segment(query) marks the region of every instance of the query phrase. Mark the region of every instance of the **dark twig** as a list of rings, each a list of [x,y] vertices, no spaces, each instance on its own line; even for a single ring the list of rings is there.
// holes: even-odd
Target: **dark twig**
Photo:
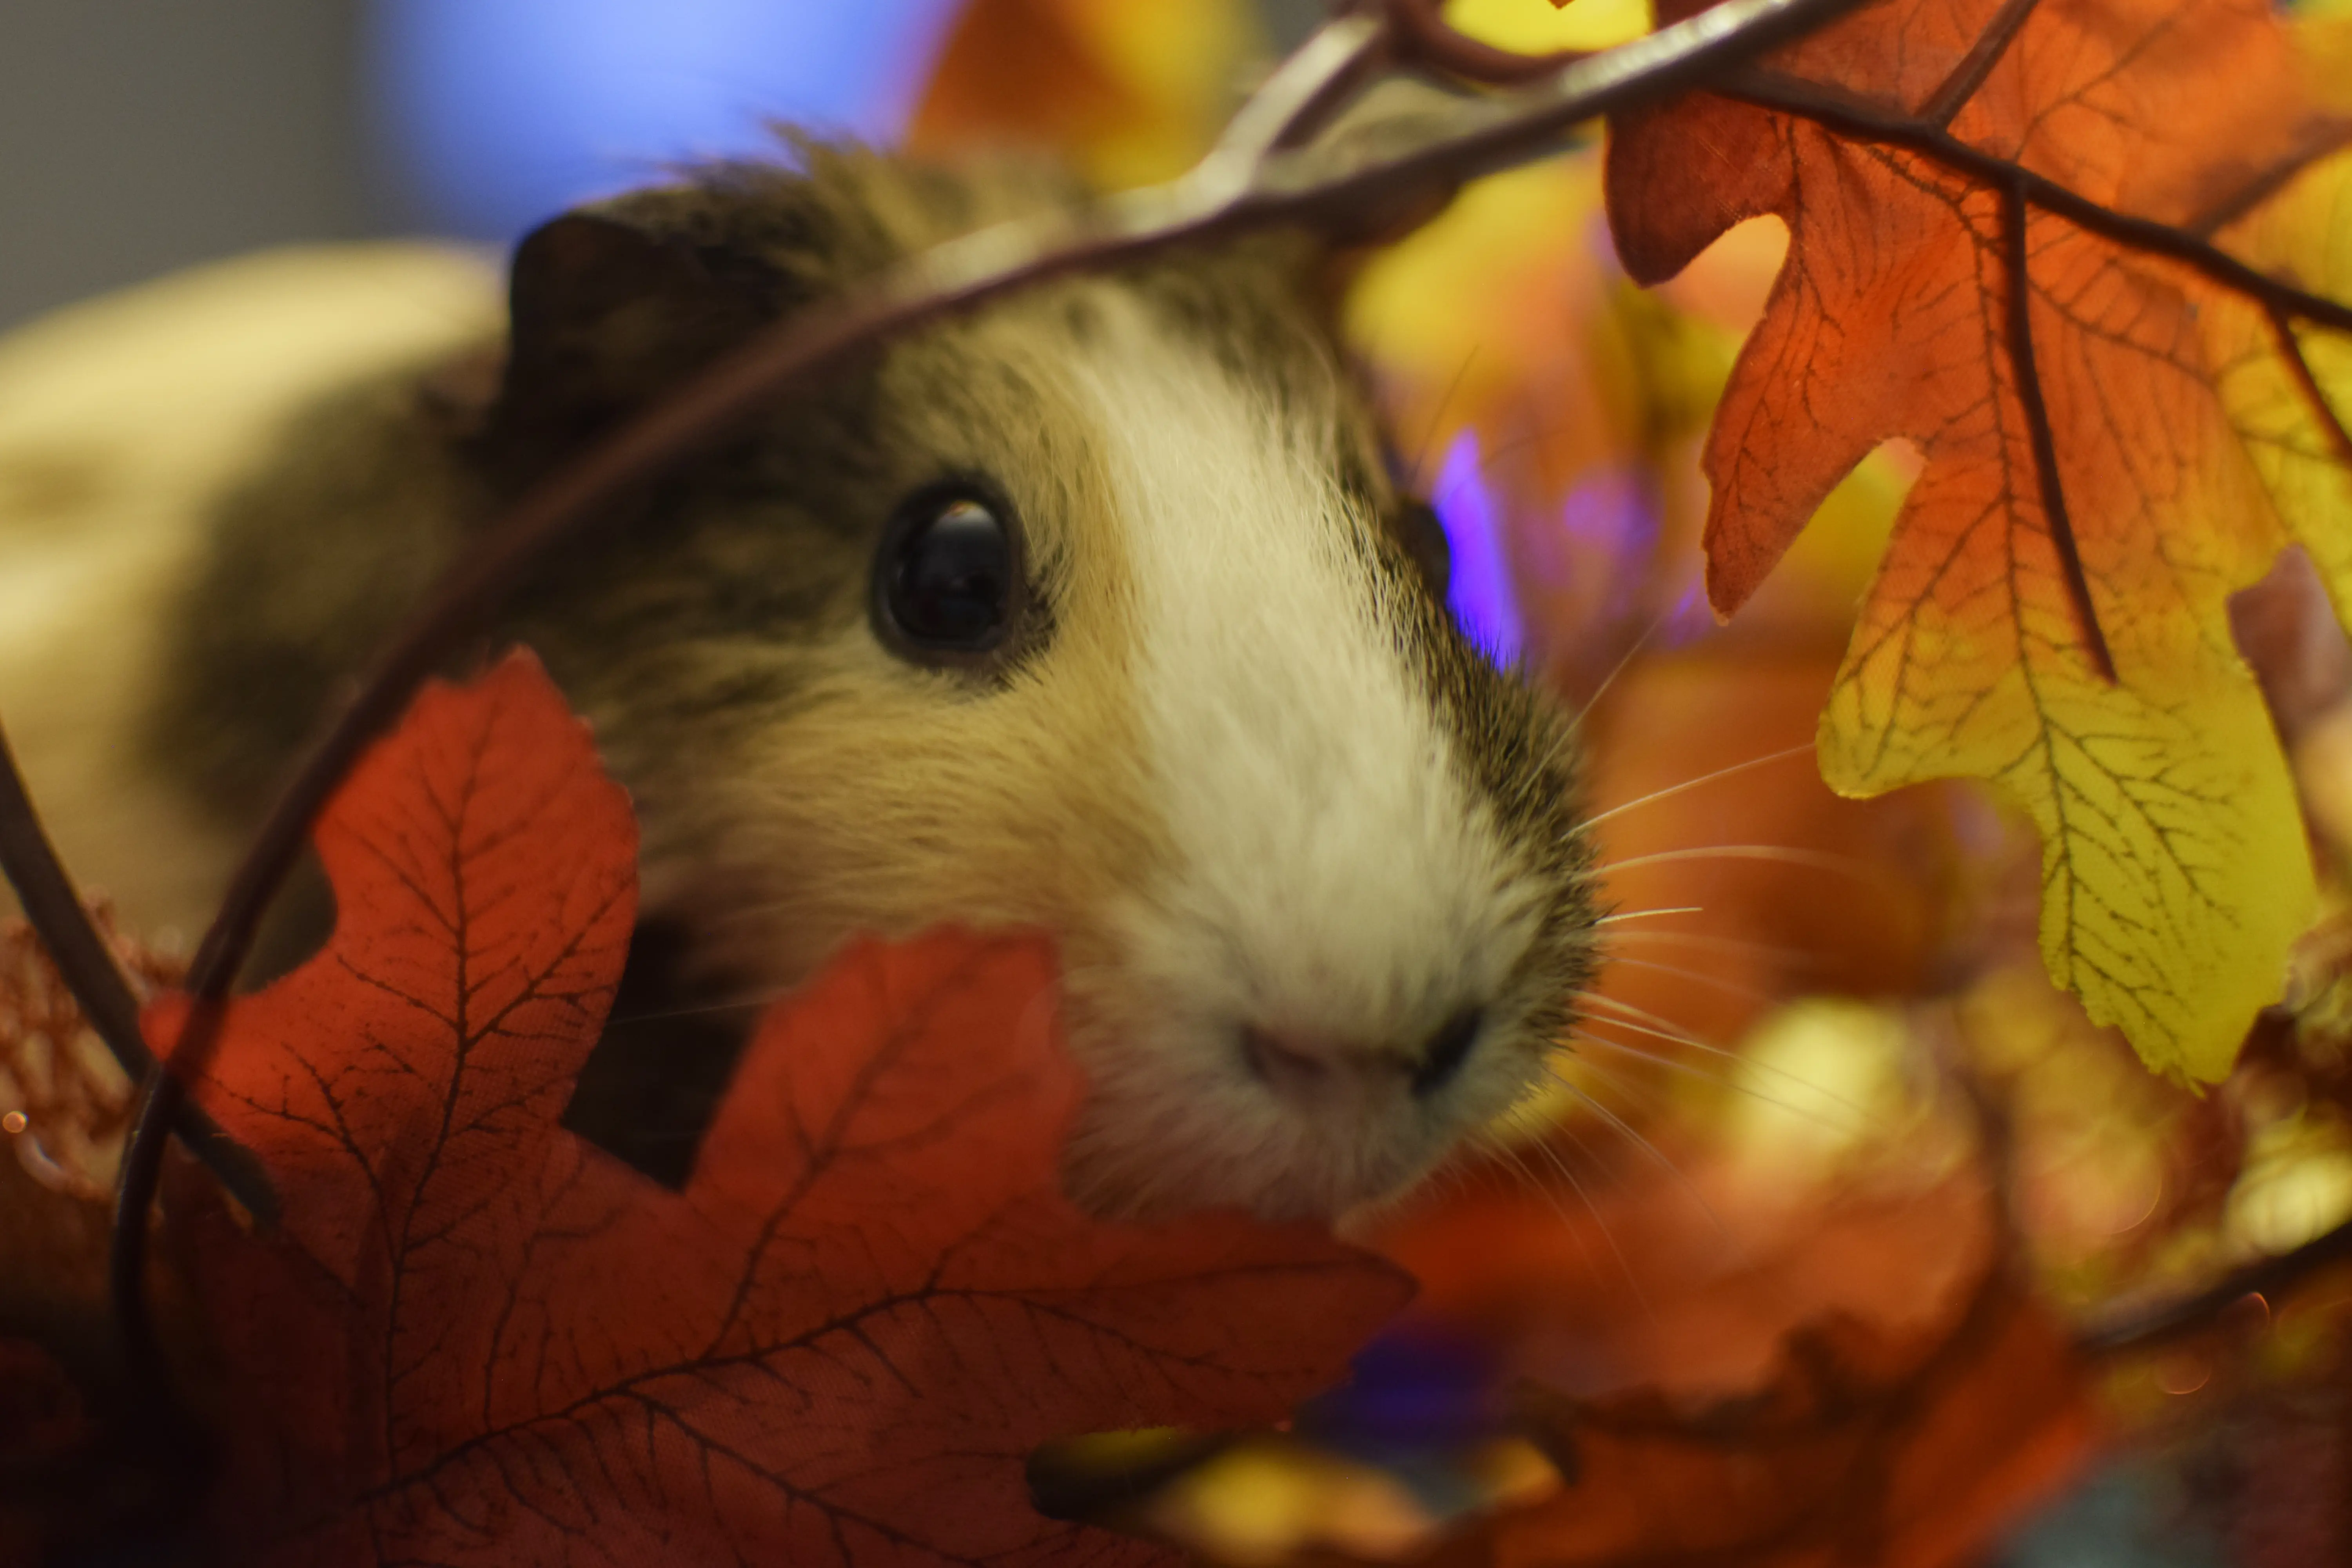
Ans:
[[[398,717],[416,687],[457,642],[484,622],[540,557],[584,531],[619,496],[720,438],[768,399],[894,336],[1052,279],[1117,266],[1182,244],[1286,226],[1345,226],[1369,213],[1422,209],[1429,195],[1551,151],[1576,125],[1705,81],[1851,8],[1858,0],[1727,0],[1700,15],[1602,54],[1576,58],[1514,93],[1451,102],[1443,123],[1377,128],[1305,147],[1286,147],[1279,129],[1255,161],[1212,157],[1175,182],[1108,198],[1076,213],[988,228],[912,258],[856,301],[771,328],[547,479],[509,510],[395,636],[271,808],[198,946],[186,984],[198,1004],[167,1072],[155,1075],[124,1158],[115,1223],[112,1289],[118,1310],[142,1313],[145,1224],[161,1169],[160,1145],[180,1121],[183,1078],[201,1074],[218,1010],[267,907],[325,800],[370,742]],[[1319,91],[1287,117],[1289,125],[1330,106]]]
[[[139,1005],[129,982],[110,952],[45,832],[5,734],[0,731],[0,864],[24,911],[90,1026],[131,1079],[138,1079],[153,1064],[139,1026]]]
[[[1444,20],[1440,0],[1385,0],[1385,13],[1401,64],[1422,66],[1467,82],[1505,87],[1540,79],[1587,56],[1579,51],[1561,51],[1542,55],[1527,55],[1492,46],[1457,31]]]
[[[1919,120],[1939,128],[1947,128],[1995,68],[2036,6],[2038,0],[2008,0],[1953,69],[1921,106]]]
[[[2031,315],[2032,290],[2027,244],[2027,207],[2022,195],[2013,183],[2001,188],[2000,222],[2007,286],[2006,338],[2014,387],[2024,416],[2049,537],[2058,554],[2070,604],[2087,651],[2101,678],[2112,684],[2117,678],[2113,657],[2098,618],[2065,500],[2054,434],[2035,360]]]
[[[1388,32],[1375,17],[1348,13],[1329,20],[1280,64],[1234,115],[1209,157],[1250,168],[1276,151],[1307,143],[1388,58]]]
[[[181,1081],[160,1061],[142,1075],[139,1108],[128,1134],[116,1186],[116,1203],[109,1234],[108,1296],[130,1388],[142,1391],[157,1409],[176,1409],[171,1376],[145,1300],[145,1258],[152,1207],[160,1182],[162,1160],[179,1124],[199,1112],[184,1105]]]
[[[2352,1260],[2352,1221],[2348,1221],[2292,1250],[2238,1269],[2206,1290],[2093,1327],[2077,1335],[2076,1345],[2086,1354],[2098,1356],[2149,1347],[2208,1329],[2224,1310],[2252,1293],[2271,1297],[2291,1289],[2324,1268]]]
[[[110,952],[44,829],[4,731],[0,731],[0,865],[26,915],[91,1028],[134,1082],[146,1078],[156,1066],[141,1030],[139,1003],[131,984]],[[265,1217],[275,1213],[275,1197],[263,1173],[209,1118],[194,1112],[184,1124],[194,1150],[241,1204]]]

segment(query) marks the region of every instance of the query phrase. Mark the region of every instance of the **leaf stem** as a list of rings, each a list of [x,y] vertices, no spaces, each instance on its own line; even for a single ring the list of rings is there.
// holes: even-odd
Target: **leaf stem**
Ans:
[[[2094,668],[2111,685],[2118,679],[2112,654],[2098,618],[2064,495],[2053,428],[2037,370],[2031,319],[2032,287],[2027,244],[2027,208],[2022,191],[2013,182],[2000,189],[2000,227],[2007,287],[2006,339],[2015,391],[2024,416],[2049,537],[2058,554],[2070,605]]]
[[[1924,102],[1918,115],[1922,121],[1940,128],[1948,126],[1985,81],[2035,8],[2039,0],[2009,0],[1945,79]]]

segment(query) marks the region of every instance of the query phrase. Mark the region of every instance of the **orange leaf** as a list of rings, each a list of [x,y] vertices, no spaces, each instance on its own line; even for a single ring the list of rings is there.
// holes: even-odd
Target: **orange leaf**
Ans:
[[[1532,1392],[1527,1408],[1537,1439],[1553,1453],[1570,1484],[1541,1505],[1496,1522],[1493,1561],[1570,1565],[1672,1562],[1685,1568],[1829,1568],[1853,1563],[1878,1568],[1942,1568],[1972,1561],[2024,1506],[2047,1497],[2085,1455],[2091,1430],[2085,1389],[2061,1328],[1999,1271],[1969,1292],[1958,1319],[1925,1345],[1894,1343],[1849,1319],[1829,1318],[1790,1334],[1769,1382],[1757,1393],[1713,1408],[1690,1409],[1648,1390],[1589,1401]]]
[[[663,1190],[557,1125],[616,983],[634,912],[633,831],[625,800],[534,661],[517,656],[470,689],[432,689],[338,793],[317,834],[342,914],[327,949],[266,993],[229,1004],[197,1100],[262,1157],[284,1194],[284,1236],[255,1237],[215,1209],[198,1223],[192,1265],[231,1374],[227,1477],[215,1515],[240,1557],[276,1563],[1013,1562],[1152,1552],[1028,1508],[1025,1456],[1044,1438],[1111,1426],[1265,1420],[1341,1373],[1346,1356],[1407,1294],[1399,1274],[1316,1231],[1218,1215],[1148,1229],[1091,1223],[1060,1196],[1055,1167],[1081,1082],[1058,1046],[1051,952],[1040,939],[941,932],[899,948],[864,942],[762,1024],[681,1194]],[[153,1010],[151,1036],[179,1042],[189,1020],[184,998]]]
[[[1172,177],[1205,151],[1230,105],[1231,85],[1251,36],[1246,13],[1234,0],[1191,0],[1180,6],[1135,5],[1125,0],[970,0],[957,18],[907,132],[908,145],[921,152],[970,147],[973,143],[1012,144],[1052,151],[1103,185],[1116,187]]]
[[[2061,1324],[2020,1288],[2011,1246],[1969,1175],[1918,1189],[1891,1176],[1792,1195],[1733,1165],[1709,1162],[1684,1173],[1650,1169],[1592,1196],[1585,1215],[1548,1204],[1542,1193],[1470,1188],[1391,1232],[1384,1243],[1427,1283],[1415,1317],[1448,1337],[1472,1331],[1520,1382],[1520,1427],[1551,1455],[1564,1483],[1551,1495],[1462,1531],[1435,1560],[1447,1564],[1546,1564],[1549,1568],[1934,1568],[1970,1561],[2027,1507],[2052,1495],[2091,1452],[2091,1392]]]
[[[2272,7],[2233,0],[1903,0],[1864,9],[1776,56],[1742,100],[1696,95],[1614,126],[1608,196],[1622,255],[1640,279],[1671,274],[1734,221],[1772,212],[1790,227],[1790,256],[1724,398],[1707,448],[1709,593],[1726,615],[1748,599],[1837,480],[1879,442],[1906,437],[1926,455],[1841,670],[1819,738],[1824,775],[1841,791],[1866,795],[1938,776],[1988,778],[2031,813],[2043,838],[2042,957],[2099,1022],[2120,1025],[2152,1067],[2209,1079],[2224,1072],[2253,1012],[2276,997],[2286,949],[2314,908],[2312,872],[2279,747],[2228,631],[2227,597],[2262,576],[2286,537],[2212,380],[2208,319],[2254,309],[2206,275],[2126,244],[2049,196],[2042,179],[2113,215],[2198,229],[2262,195],[2341,135],[2318,111]]]

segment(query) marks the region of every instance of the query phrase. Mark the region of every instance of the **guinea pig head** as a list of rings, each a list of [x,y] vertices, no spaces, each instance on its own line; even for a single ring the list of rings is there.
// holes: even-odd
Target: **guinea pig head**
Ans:
[[[692,473],[640,500],[614,546],[542,592],[530,633],[592,717],[644,820],[647,909],[688,933],[695,964],[756,988],[796,983],[857,931],[902,934],[943,922],[1044,928],[1059,942],[1067,1040],[1091,1083],[1066,1167],[1075,1196],[1107,1213],[1239,1204],[1267,1215],[1333,1215],[1400,1190],[1533,1086],[1593,964],[1593,906],[1570,726],[1541,696],[1482,658],[1443,605],[1444,540],[1426,510],[1392,493],[1365,407],[1316,310],[1296,246],[1268,242],[1055,285],[911,338],[781,404]],[[809,174],[677,193],[589,220],[647,236],[645,275],[716,337],[823,299],[907,248],[988,216],[990,195],[879,161],[822,154]],[[634,240],[603,233],[520,279],[509,426],[596,417],[534,409],[530,331],[597,371],[546,382],[627,403],[630,358],[562,305],[566,268],[595,256],[593,300],[625,300],[637,331],[660,312],[615,285]]]

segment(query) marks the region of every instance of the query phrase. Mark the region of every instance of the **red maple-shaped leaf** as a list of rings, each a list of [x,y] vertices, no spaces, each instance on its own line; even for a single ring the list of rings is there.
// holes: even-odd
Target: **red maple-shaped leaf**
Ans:
[[[2297,537],[2324,563],[2344,560],[2334,414],[2305,360],[2298,310],[2335,317],[2207,238],[2325,176],[2347,129],[2317,100],[2278,8],[2255,0],[1889,0],[1858,8],[1721,85],[1619,118],[1607,165],[1612,225],[1630,272],[1645,282],[1673,274],[1734,221],[1773,213],[1790,228],[1789,258],[1727,388],[1706,450],[1708,593],[1725,615],[1746,602],[1836,483],[1879,442],[1906,437],[1926,458],[1863,609],[1820,732],[1823,775],[1850,795],[1955,775],[1989,779],[2034,817],[2044,843],[2042,946],[2049,971],[2163,1072],[2209,1080],[2225,1073],[2254,1013],[2277,998],[2286,949],[2314,911],[2313,872],[2287,771],[2252,679],[2232,646],[2227,604]],[[2329,228],[2308,212],[2266,241],[2274,256],[2308,254]]]
[[[941,932],[901,947],[860,943],[758,1031],[683,1193],[666,1191],[557,1125],[616,984],[634,913],[634,831],[625,802],[537,664],[517,656],[469,689],[435,688],[351,775],[316,836],[341,910],[330,945],[268,992],[229,1005],[194,1096],[268,1165],[284,1200],[281,1235],[249,1235],[215,1206],[186,1237],[228,1374],[227,1471],[217,1512],[231,1548],[268,1563],[615,1563],[1114,1561],[1155,1550],[1034,1513],[1023,1482],[1026,1455],[1043,1439],[1092,1429],[1265,1420],[1341,1373],[1347,1355],[1408,1293],[1402,1275],[1310,1227],[1268,1227],[1226,1214],[1149,1228],[1092,1223],[1059,1194],[1056,1158],[1082,1084],[1058,1045],[1052,953],[1041,939]],[[149,1021],[159,1041],[181,1037],[188,1006],[171,1002]]]

